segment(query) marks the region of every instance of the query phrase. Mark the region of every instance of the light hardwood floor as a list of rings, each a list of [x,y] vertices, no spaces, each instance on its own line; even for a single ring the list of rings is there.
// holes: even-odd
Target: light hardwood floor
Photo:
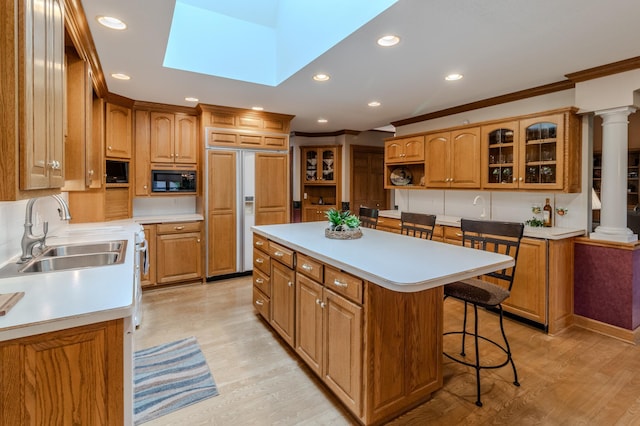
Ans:
[[[245,277],[199,285],[158,289],[143,292],[143,325],[135,334],[135,350],[190,336],[197,337],[219,389],[220,395],[152,421],[144,425],[350,425],[355,423],[310,371],[255,313],[251,301],[251,277]],[[389,423],[393,425],[466,425],[493,424],[526,425],[640,425],[640,348],[626,343],[578,328],[573,328],[554,337],[506,318],[505,324],[518,370],[521,387],[514,387],[511,368],[481,371],[483,408],[475,407],[475,377],[473,370],[444,359],[444,387],[435,393],[431,400]],[[462,303],[446,300],[445,305],[445,330],[461,327]],[[498,329],[496,315],[482,312],[480,330]],[[446,337],[445,350],[454,351],[458,340]]]

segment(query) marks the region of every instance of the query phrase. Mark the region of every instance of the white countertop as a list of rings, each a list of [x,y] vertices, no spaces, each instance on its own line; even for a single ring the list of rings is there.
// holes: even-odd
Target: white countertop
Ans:
[[[554,240],[564,239],[576,236],[580,236],[586,233],[584,229],[574,228],[548,227],[533,227],[525,226],[524,232],[524,236],[527,237]],[[460,217],[440,215],[436,215],[436,224],[446,226],[460,227]],[[398,210],[379,210],[379,216],[400,220],[401,216],[401,212]]]
[[[439,286],[447,283],[480,275],[514,265],[513,258],[504,255],[488,252],[376,230],[362,228],[363,238],[352,240],[335,240],[324,237],[324,232],[327,222],[308,222],[291,224],[258,226],[251,227],[255,232],[283,245],[386,288],[400,292],[414,292]]]
[[[181,222],[202,221],[204,220],[203,215],[199,214],[173,214],[169,215],[157,215],[137,216],[132,219],[134,221],[141,224],[164,223]]]
[[[0,293],[25,292],[24,297],[4,316],[0,316],[0,341],[93,323],[132,316],[134,306],[134,290],[133,286],[134,272],[135,234],[142,227],[133,221],[127,221],[71,225],[66,226],[54,235],[47,236],[47,246],[79,242],[93,242],[124,239],[128,241],[124,263],[99,267],[43,273],[22,274],[19,276],[0,279]],[[15,262],[16,258],[4,263]]]

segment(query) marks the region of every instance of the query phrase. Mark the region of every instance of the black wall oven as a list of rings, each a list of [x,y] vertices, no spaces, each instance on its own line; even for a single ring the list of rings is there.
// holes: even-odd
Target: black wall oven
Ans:
[[[197,187],[195,170],[152,170],[152,192],[157,193],[196,193]]]

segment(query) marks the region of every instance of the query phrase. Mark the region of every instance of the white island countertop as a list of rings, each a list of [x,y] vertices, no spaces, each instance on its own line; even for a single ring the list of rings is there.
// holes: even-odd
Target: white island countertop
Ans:
[[[291,224],[256,226],[252,228],[254,232],[276,242],[388,289],[400,292],[416,292],[512,266],[515,261],[509,256],[376,230],[363,228],[361,238],[353,240],[337,240],[326,238],[324,232],[327,222],[308,222]]]
[[[24,297],[4,316],[0,316],[0,341],[8,340],[82,325],[132,316],[134,307],[134,274],[135,232],[141,229],[140,225],[131,221],[122,221],[117,224],[107,223],[68,225],[54,235],[47,236],[47,246],[81,242],[93,242],[115,240],[128,240],[124,263],[97,267],[53,272],[33,273],[23,273],[19,275],[0,279],[0,293],[25,292]],[[4,263],[15,263],[16,257]]]

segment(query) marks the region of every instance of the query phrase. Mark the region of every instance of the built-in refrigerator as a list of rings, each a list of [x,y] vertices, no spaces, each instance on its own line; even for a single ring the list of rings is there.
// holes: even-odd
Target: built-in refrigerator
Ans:
[[[289,221],[289,168],[287,151],[250,150],[242,149],[235,150],[212,148],[208,148],[206,154],[205,196],[206,200],[207,258],[207,277],[244,273],[253,270],[253,248],[251,227],[256,224],[283,223]]]

